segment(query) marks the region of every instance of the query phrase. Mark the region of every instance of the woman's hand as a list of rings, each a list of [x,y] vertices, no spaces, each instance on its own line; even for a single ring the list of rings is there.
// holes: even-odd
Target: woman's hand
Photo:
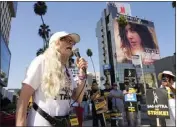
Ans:
[[[76,60],[76,64],[79,70],[80,77],[81,76],[85,76],[86,74],[85,69],[89,68],[88,67],[88,64],[84,58],[77,58]]]

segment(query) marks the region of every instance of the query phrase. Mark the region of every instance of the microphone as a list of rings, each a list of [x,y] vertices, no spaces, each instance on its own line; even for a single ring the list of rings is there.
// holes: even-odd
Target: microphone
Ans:
[[[81,58],[79,51],[79,49],[77,48],[75,49],[73,49],[73,53],[76,57]]]
[[[79,49],[77,48],[75,49],[73,49],[73,53],[76,57],[81,58],[79,51]],[[86,68],[82,68],[85,73],[88,74],[86,72]]]

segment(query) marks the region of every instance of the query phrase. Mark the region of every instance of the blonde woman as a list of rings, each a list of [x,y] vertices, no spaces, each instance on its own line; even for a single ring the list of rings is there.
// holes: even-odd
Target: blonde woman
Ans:
[[[67,64],[70,54],[71,56],[73,46],[80,41],[80,36],[77,34],[70,34],[66,32],[62,31],[63,32],[57,32],[53,34],[49,41],[49,48],[45,52],[34,59],[31,63],[26,74],[26,76],[22,83],[23,84],[17,106],[16,121],[16,126],[56,126],[56,119],[58,119],[60,126],[68,126],[68,117],[70,109],[72,102],[76,101],[81,102],[83,96],[84,90],[81,92],[84,86],[85,82],[86,75],[82,68],[87,68],[87,62],[82,58],[76,60],[76,64],[79,70],[79,74],[77,80],[78,81],[74,81],[71,73],[67,68]],[[32,95],[33,97],[33,105],[28,115],[27,115],[27,108],[29,100]]]

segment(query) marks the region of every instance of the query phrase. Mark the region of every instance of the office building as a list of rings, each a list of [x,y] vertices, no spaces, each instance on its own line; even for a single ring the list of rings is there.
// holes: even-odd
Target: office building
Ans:
[[[2,96],[2,98],[7,98],[12,102],[17,100],[13,100],[16,99],[18,97],[18,93],[16,93],[20,90],[18,89],[8,89],[2,88],[0,91],[0,92]]]
[[[170,71],[174,74],[176,75],[176,54],[175,52],[173,56],[171,56],[165,57],[161,59],[154,62],[155,69],[156,77],[158,77],[158,74],[166,70]],[[158,81],[158,85],[160,86],[160,81]]]
[[[3,87],[7,87],[8,81],[9,72],[11,56],[11,53],[8,46],[10,42],[9,41],[10,32],[11,28],[11,24],[12,18],[16,17],[17,7],[17,2],[7,1],[0,1],[0,44],[1,53],[0,60],[1,58],[0,75],[0,88]]]
[[[133,17],[131,13],[130,5],[126,3],[108,2],[106,8],[102,11],[101,17],[97,23],[96,30],[96,35],[98,42],[99,59],[100,71],[100,82],[102,86],[107,80],[111,84],[115,82],[120,84],[120,88],[124,88],[124,77],[125,79],[124,73],[125,69],[132,69],[136,70],[136,81],[139,83],[148,83],[153,87],[157,87],[157,84],[153,62],[160,59],[159,49],[155,32],[154,27],[154,22],[150,21],[139,18],[136,16]],[[141,65],[143,69],[137,67],[132,64],[132,56],[135,56],[138,55],[141,61]],[[125,26],[119,24],[118,20],[121,15],[126,19],[127,23]],[[137,41],[133,40],[133,32],[138,34],[140,39]]]

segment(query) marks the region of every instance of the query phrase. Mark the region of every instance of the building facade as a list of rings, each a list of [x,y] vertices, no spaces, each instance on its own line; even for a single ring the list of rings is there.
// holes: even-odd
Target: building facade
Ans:
[[[11,26],[11,22],[12,18],[16,17],[17,7],[17,2],[7,1],[0,1],[0,44],[1,42],[0,47],[0,57],[1,61],[0,66],[0,87],[7,87],[8,81],[9,72],[11,56],[11,52],[10,52],[8,44],[9,44],[9,39]]]
[[[1,95],[2,93],[2,98],[7,98],[12,102],[15,100],[12,100],[18,96],[17,93],[19,90],[20,89],[8,89],[8,90],[4,88],[3,87],[0,91]]]
[[[87,82],[90,86],[95,78],[95,73],[89,72],[87,72]],[[100,87],[100,73],[98,72],[96,72],[96,81],[99,87]]]
[[[111,84],[115,82],[120,84],[120,88],[124,86],[124,73],[125,69],[135,69],[136,71],[136,81],[139,83],[150,83],[153,87],[157,86],[157,82],[155,74],[155,69],[153,63],[155,60],[160,59],[160,55],[158,45],[154,28],[154,23],[150,21],[131,16],[131,11],[128,5],[128,11],[124,11],[126,10],[127,3],[125,7],[121,2],[121,5],[118,4],[114,2],[112,2],[107,4],[107,6],[103,11],[101,15],[101,17],[97,23],[96,30],[96,35],[98,42],[99,59],[100,71],[100,79],[101,87],[108,80],[110,84]],[[147,34],[148,35],[139,35],[144,42],[146,41],[144,40],[150,40],[144,44],[144,48],[142,45],[142,52],[129,52],[127,51],[132,50],[130,44],[131,46],[130,40],[128,40],[128,32],[131,33],[130,29],[126,28],[131,25],[132,29],[136,30],[139,29],[143,30],[144,29]],[[142,57],[142,68],[138,68],[133,65],[132,62],[132,58],[130,58],[134,55],[138,55]],[[129,24],[125,27],[120,26],[117,21],[120,16],[124,16],[126,19],[128,23]],[[105,66],[109,66],[110,68],[105,69]],[[121,11],[124,10],[123,12]],[[150,35],[152,34],[153,36]],[[127,56],[130,55],[132,56]]]

